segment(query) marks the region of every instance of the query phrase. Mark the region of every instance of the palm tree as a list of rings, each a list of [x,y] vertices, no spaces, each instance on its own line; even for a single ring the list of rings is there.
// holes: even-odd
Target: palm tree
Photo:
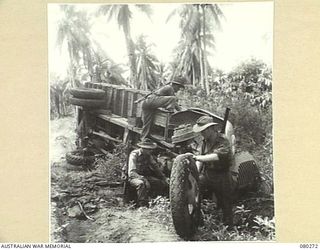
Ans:
[[[89,38],[90,34],[90,26],[85,12],[77,11],[74,6],[68,5],[62,5],[61,9],[64,15],[62,19],[58,24],[57,39],[56,43],[59,48],[60,46],[60,51],[65,43],[67,44],[67,48],[69,57],[69,69],[68,69],[70,84],[72,88],[75,84],[75,78],[78,66],[82,57],[83,63],[87,66],[88,70],[91,70],[92,63],[90,47],[91,41]]]
[[[157,88],[164,85],[170,78],[170,77],[172,74],[172,72],[171,65],[166,64],[162,62],[161,62],[157,65],[158,79]],[[172,68],[174,68],[173,66]]]
[[[97,67],[98,65],[100,70],[101,76],[101,81],[117,85],[124,85],[128,86],[127,82],[125,80],[122,75],[125,71],[122,64],[118,64],[114,63],[114,61],[109,58],[104,59],[100,58],[102,59],[98,61]]]
[[[210,90],[208,82],[207,53],[206,46],[207,48],[207,34],[206,36],[207,27],[210,27],[210,22],[208,23],[207,24],[206,17],[208,14],[213,20],[216,28],[219,30],[221,29],[221,25],[220,18],[224,18],[224,16],[220,8],[217,4],[201,4],[202,14],[203,18],[202,20],[203,40],[202,38],[203,46],[203,62],[204,68],[203,66],[204,72],[204,86],[206,87],[206,91],[207,95],[210,91]],[[211,41],[215,41],[213,35]]]
[[[113,4],[115,5],[104,5],[100,7],[97,12],[98,15],[106,15],[109,22],[113,17],[117,20],[119,27],[123,32],[125,38],[128,56],[129,57],[130,77],[130,82],[135,88],[137,85],[137,72],[136,63],[135,46],[131,36],[131,29],[130,22],[132,15],[131,6],[126,4],[119,5]],[[132,5],[144,13],[150,18],[152,12],[149,5]]]
[[[138,83],[137,88],[147,90],[152,90],[156,88],[157,86],[157,81],[159,73],[157,70],[157,66],[159,62],[155,55],[153,55],[151,51],[151,46],[152,48],[153,44],[147,44],[145,40],[145,36],[141,35],[138,39],[136,46],[137,54],[137,75]]]
[[[200,52],[199,32],[200,28],[200,22],[199,13],[194,5],[187,5],[185,4],[178,8],[173,11],[167,18],[167,22],[175,15],[179,15],[180,19],[181,39],[178,45],[175,50],[176,51],[175,60],[177,62],[177,66],[178,67],[174,68],[173,76],[180,75],[184,75],[190,78],[194,85],[198,81],[198,77],[201,75],[199,71],[200,68],[195,65],[199,65],[201,53]]]
[[[175,66],[173,75],[182,75],[186,76],[190,79],[192,79],[193,86],[194,85],[199,81],[201,73],[200,68],[200,52],[199,48],[197,44],[197,39],[194,39],[190,41],[183,39],[182,41],[181,39],[176,49],[176,56],[175,56],[177,63],[176,68]]]
[[[195,82],[199,82],[201,87],[209,94],[209,88],[207,78],[208,66],[207,53],[208,55],[207,47],[214,49],[214,37],[213,32],[207,32],[212,29],[212,23],[215,23],[217,28],[221,28],[220,19],[223,15],[217,3],[213,5],[209,4],[196,4],[188,5],[184,4],[180,8],[176,9],[168,16],[167,21],[171,19],[172,16],[178,14],[180,17],[181,40],[177,49],[178,53],[176,59],[180,63],[174,74],[183,74],[189,76],[195,86]]]

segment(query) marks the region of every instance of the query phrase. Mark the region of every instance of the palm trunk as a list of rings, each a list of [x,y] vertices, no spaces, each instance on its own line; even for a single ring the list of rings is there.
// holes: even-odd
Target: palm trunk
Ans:
[[[193,62],[192,64],[192,74],[193,74],[192,78],[193,82],[192,83],[195,88],[196,83],[195,72],[195,66]]]
[[[143,61],[142,65],[143,69],[142,68],[143,72],[143,88],[144,90],[148,90],[148,86],[149,88],[148,84],[147,71],[145,59],[143,59]]]
[[[74,88],[75,84],[73,68],[74,60],[72,50],[72,46],[69,42],[68,46],[69,60],[70,58],[69,67],[69,73],[70,87],[73,88]]]
[[[201,46],[201,40],[199,43],[199,55],[200,71],[200,83],[201,89],[202,87],[205,91],[204,80],[204,74],[203,59],[203,52]],[[200,35],[199,38],[200,40]]]
[[[87,64],[88,72],[89,76],[92,76],[93,74],[93,64],[92,60],[93,62],[92,57],[90,51],[88,51],[87,60]]]
[[[124,33],[126,41],[127,51],[129,59],[130,75],[130,85],[134,87],[137,87],[137,72],[136,61],[136,57],[135,53],[134,46],[132,39],[130,35],[129,30],[127,31],[124,30]]]
[[[203,19],[203,45],[204,49],[203,50],[203,54],[204,54],[202,58],[203,60],[204,79],[204,87],[207,95],[210,91],[208,84],[207,66],[206,46],[206,18],[205,9],[205,5],[202,5]]]
[[[200,85],[205,91],[204,78],[204,71],[203,58],[203,54],[201,38],[201,20],[199,20],[200,25],[200,29],[198,29],[198,42],[199,54],[200,72]],[[199,7],[201,6],[198,4],[197,5],[197,10],[199,14],[199,19],[201,18],[200,11]]]

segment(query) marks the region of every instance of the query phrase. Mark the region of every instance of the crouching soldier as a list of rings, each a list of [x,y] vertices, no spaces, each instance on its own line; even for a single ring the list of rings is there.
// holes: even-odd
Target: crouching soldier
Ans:
[[[233,224],[232,199],[232,195],[234,187],[234,183],[231,176],[230,168],[232,164],[232,153],[230,143],[226,137],[218,131],[219,127],[217,123],[214,123],[212,117],[206,116],[202,116],[197,121],[192,130],[197,133],[200,132],[204,139],[201,150],[200,155],[194,156],[200,173],[200,186],[201,192],[206,189],[213,191],[216,196],[218,208],[222,208],[223,216],[223,222],[231,228]]]
[[[176,77],[166,85],[157,90],[146,97],[142,104],[142,114],[143,126],[141,136],[141,140],[143,140],[149,135],[153,119],[153,115],[157,108],[164,108],[170,111],[174,111],[175,110],[180,111],[181,109],[177,102],[177,98],[175,95],[179,90],[184,88],[187,83],[186,78],[180,77]]]
[[[139,147],[139,149],[133,150],[130,154],[128,164],[128,173],[129,181],[130,185],[136,189],[137,193],[137,206],[148,206],[148,201],[149,195],[151,191],[163,195],[168,193],[168,180],[158,167],[158,165],[152,155],[152,151],[157,148],[157,144],[146,138],[145,140],[137,144]]]

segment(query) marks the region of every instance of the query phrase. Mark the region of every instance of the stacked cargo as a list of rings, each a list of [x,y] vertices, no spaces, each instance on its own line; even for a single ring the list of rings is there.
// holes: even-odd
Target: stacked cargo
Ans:
[[[142,114],[142,102],[134,103],[139,99],[149,93],[148,91],[139,90],[125,87],[124,86],[108,84],[109,83],[95,83],[87,82],[85,85],[86,88],[101,89],[105,91],[105,95],[106,101],[105,105],[101,111],[102,113],[106,114],[108,113],[120,116],[120,117],[127,118],[130,125],[137,126],[141,126],[142,124],[141,120]]]

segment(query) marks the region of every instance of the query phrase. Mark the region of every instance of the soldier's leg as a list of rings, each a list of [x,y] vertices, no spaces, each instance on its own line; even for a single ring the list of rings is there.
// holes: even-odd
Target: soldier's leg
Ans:
[[[216,198],[217,209],[222,209],[223,205],[222,204],[223,195],[222,195],[220,190],[215,190],[214,194]]]
[[[139,206],[143,206],[147,205],[148,201],[148,189],[146,184],[145,181],[137,178],[131,178],[133,179],[129,179],[129,181],[130,185],[134,187],[136,189],[137,195],[137,205]]]
[[[141,136],[141,140],[143,140],[149,135],[152,123],[153,117],[153,113],[154,111],[149,108],[143,108],[142,111],[142,118],[143,124]]]
[[[215,198],[216,205],[218,210],[222,208],[223,207],[222,203],[223,197],[222,186],[222,181],[221,176],[217,174],[217,175],[212,178],[210,182],[212,187],[213,192],[212,197],[213,198]]]
[[[215,185],[216,183],[212,180],[208,178],[205,174],[201,173],[199,176],[199,183],[201,196],[204,198],[210,199],[212,198],[212,194],[215,190]]]
[[[153,119],[153,114],[157,108],[163,107],[164,108],[172,109],[174,108],[176,104],[176,100],[177,100],[175,96],[152,96],[150,97],[149,97],[143,102],[142,107],[142,114],[143,126],[141,136],[141,140],[143,140],[149,135]]]
[[[169,190],[169,186],[167,182],[163,180],[156,177],[153,177],[149,176],[145,178],[149,181],[151,188],[151,189],[154,194],[167,195]]]
[[[233,226],[233,218],[232,203],[230,197],[227,196],[227,195],[224,195],[223,199],[222,197],[222,203],[223,219],[223,223],[231,227]]]
[[[163,108],[170,109],[174,109],[175,105],[176,105],[177,99],[175,96],[155,96],[150,100],[150,104],[149,104],[152,109],[156,109],[161,107]]]
[[[231,227],[233,226],[233,220],[232,201],[232,186],[231,177],[229,174],[229,173],[222,177],[222,183],[221,188],[222,186],[221,199],[221,203],[223,214],[223,223]]]
[[[210,181],[205,174],[201,173],[199,176],[199,181],[200,197],[200,201],[204,198],[205,198],[209,197],[212,192],[212,188],[210,184]],[[204,225],[204,221],[202,212],[200,211],[199,225],[202,226]]]
[[[199,177],[199,185],[200,193],[202,194],[206,194],[210,188],[209,187],[209,182],[207,178],[204,174],[200,174]]]

